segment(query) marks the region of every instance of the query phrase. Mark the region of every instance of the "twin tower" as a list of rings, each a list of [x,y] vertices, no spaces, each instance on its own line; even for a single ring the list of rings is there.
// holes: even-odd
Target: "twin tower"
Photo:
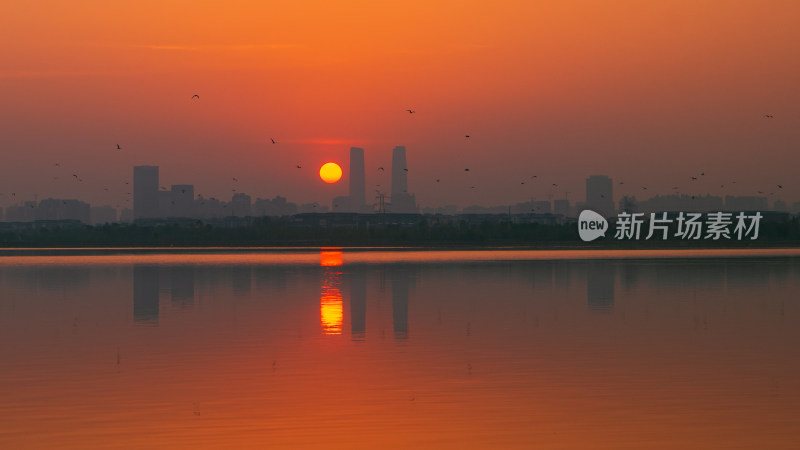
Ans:
[[[408,194],[406,155],[406,150],[404,146],[398,146],[393,149],[392,160],[390,200],[384,206],[386,212],[413,214],[419,211],[414,195]],[[366,197],[364,148],[351,147],[350,155],[348,211],[362,213],[373,212],[373,208],[367,204]]]

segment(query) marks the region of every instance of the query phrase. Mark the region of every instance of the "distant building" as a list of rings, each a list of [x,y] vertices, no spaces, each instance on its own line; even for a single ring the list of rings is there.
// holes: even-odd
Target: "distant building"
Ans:
[[[775,200],[773,203],[772,209],[773,211],[784,212],[788,212],[789,210],[788,206],[786,202],[782,200]]]
[[[172,212],[174,205],[174,203],[171,191],[163,190],[157,191],[158,205],[159,205],[158,212],[155,217],[160,217],[160,218],[172,216]]]
[[[286,198],[279,196],[277,196],[271,200],[258,198],[253,204],[253,216],[284,216],[293,215],[298,212],[298,208],[295,203],[287,202]]]
[[[637,208],[636,212],[648,213],[659,212],[700,212],[723,211],[723,201],[722,197],[709,195],[701,196],[697,195],[677,194],[671,194],[669,195],[657,195],[649,199],[638,202]]]
[[[562,215],[566,217],[572,217],[569,200],[565,199],[559,199],[553,201],[553,213],[558,215]]]
[[[134,218],[139,219],[159,217],[159,170],[158,166],[136,166],[133,168],[134,198]]]
[[[102,225],[108,223],[112,223],[117,222],[117,211],[114,207],[107,205],[103,206],[92,206],[90,209],[90,220],[92,225]]]
[[[313,203],[309,203],[300,205],[299,212],[302,213],[326,213],[330,211],[330,209],[328,206],[320,205],[315,202]]]
[[[346,206],[340,201],[341,206],[347,208],[343,210],[354,212],[365,212],[366,207],[365,184],[365,171],[364,148],[352,147],[350,151],[349,190],[349,202]],[[334,204],[334,210],[338,209]]]
[[[364,205],[360,208],[356,208],[352,206],[350,202],[353,200],[352,196],[338,196],[333,199],[332,204],[332,212],[363,212]]]
[[[230,216],[245,217],[251,216],[251,198],[249,195],[242,193],[237,193],[233,195],[230,205],[231,210],[230,212]]]
[[[612,186],[612,179],[604,175],[593,175],[586,179],[586,207],[606,217],[610,217],[615,215]]]
[[[393,149],[392,166],[391,195],[391,204],[388,210],[393,213],[418,213],[419,209],[416,203],[415,196],[408,192],[407,176],[408,170],[406,159],[406,148],[403,146],[398,146]]]
[[[36,201],[26,201],[19,205],[14,205],[6,208],[6,221],[11,222],[29,222],[35,220],[36,210]]]
[[[49,198],[40,201],[38,206],[35,210],[35,220],[76,220],[86,224],[91,224],[91,208],[89,204],[75,199],[59,199]]]
[[[171,193],[170,216],[173,217],[195,217],[194,206],[194,192],[193,185],[186,184],[184,185],[171,185]]]
[[[768,201],[767,197],[745,196],[731,196],[729,195],[725,197],[725,202],[724,209],[727,211],[764,211],[768,210]]]
[[[133,214],[133,210],[129,208],[125,208],[120,211],[119,220],[122,223],[129,223],[133,222],[134,218]]]

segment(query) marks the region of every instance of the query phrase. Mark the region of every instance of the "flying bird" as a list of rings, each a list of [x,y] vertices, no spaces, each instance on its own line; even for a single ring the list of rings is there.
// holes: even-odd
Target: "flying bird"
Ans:
[[[465,138],[470,138],[470,135],[465,135]]]
[[[440,179],[438,179],[434,180],[438,183],[440,182]]]
[[[408,114],[414,114],[415,112],[415,110],[413,110],[407,109],[406,111],[410,113]]]
[[[236,182],[240,181],[235,177],[232,177],[232,180]]]
[[[468,172],[471,170],[469,168],[465,168],[464,171]]]
[[[765,114],[764,117],[767,118],[773,118],[773,115],[767,114]]]
[[[194,94],[191,98],[193,99],[195,98],[199,99],[200,98],[198,94]]]
[[[704,172],[701,172],[700,175],[703,176],[705,175]]]
[[[782,185],[778,184],[777,187],[780,189],[782,189]]]
[[[692,182],[693,181],[697,180],[697,178],[693,176],[691,178]]]
[[[406,168],[402,169],[406,172],[408,172],[408,169]]]
[[[301,167],[300,163],[299,165],[298,163],[296,166],[297,169],[300,169]]]
[[[117,143],[116,148],[119,150],[121,150],[121,146],[118,144]]]
[[[275,138],[271,138],[271,143],[273,144],[277,144],[277,142],[273,139]]]
[[[647,190],[647,187],[643,186],[642,185],[642,190]]]
[[[380,171],[384,171],[384,168],[382,167],[378,167],[379,172]]]

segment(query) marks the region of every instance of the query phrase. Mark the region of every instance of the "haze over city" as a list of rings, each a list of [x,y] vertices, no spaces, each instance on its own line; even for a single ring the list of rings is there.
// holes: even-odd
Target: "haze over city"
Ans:
[[[408,185],[421,207],[491,205],[564,198],[581,202],[589,174],[606,174],[614,180],[614,197],[670,194],[677,185],[683,194],[765,196],[791,203],[800,199],[800,183],[795,183],[800,139],[800,95],[795,85],[800,76],[800,31],[796,26],[800,10],[797,2],[685,2],[441,2],[433,6],[425,2],[235,2],[224,10],[191,2],[127,3],[47,1],[12,5],[0,18],[3,47],[0,65],[0,146],[5,157],[0,178],[0,206],[46,197],[71,198],[125,207],[134,165],[159,165],[163,185],[192,183],[196,194],[229,200],[233,189],[266,199],[281,195],[296,203],[325,202],[347,194],[349,148],[364,147],[368,198],[379,183],[387,191],[393,147],[403,144],[408,150]],[[329,186],[319,179],[318,168],[329,160],[345,167],[343,181]]]

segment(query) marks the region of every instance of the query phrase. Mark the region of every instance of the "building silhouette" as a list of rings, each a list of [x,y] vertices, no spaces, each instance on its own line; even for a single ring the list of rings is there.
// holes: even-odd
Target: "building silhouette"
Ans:
[[[586,179],[586,208],[595,211],[603,216],[608,217],[615,215],[612,186],[612,179],[604,175],[593,175]]]
[[[192,217],[195,215],[193,202],[194,198],[194,190],[193,185],[186,184],[184,185],[171,185],[170,217]]]
[[[158,217],[160,212],[159,201],[159,170],[158,166],[135,166],[133,169],[134,197],[133,201],[134,205],[134,219],[142,219]]]
[[[393,149],[392,162],[391,199],[390,211],[393,213],[418,213],[419,210],[416,204],[415,197],[408,193],[407,175],[408,171],[406,156],[406,148],[403,146],[397,146]]]
[[[242,193],[237,193],[232,196],[231,206],[231,210],[230,215],[240,217],[246,217],[251,215],[251,198],[249,195]]]
[[[352,212],[363,213],[366,207],[365,198],[365,171],[364,148],[352,147],[350,151],[349,194],[349,201],[348,210]]]

